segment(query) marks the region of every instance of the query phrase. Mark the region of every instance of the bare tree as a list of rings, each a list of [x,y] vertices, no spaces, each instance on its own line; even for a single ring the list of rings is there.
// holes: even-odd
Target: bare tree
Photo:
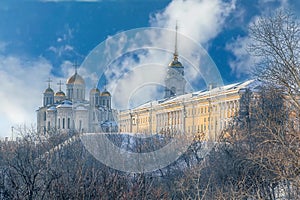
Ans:
[[[262,114],[267,117],[260,126],[261,148],[265,148],[264,155],[256,155],[257,159],[260,157],[270,161],[265,164],[268,169],[273,168],[274,172],[285,182],[286,188],[293,187],[289,185],[292,183],[294,188],[299,188],[300,164],[299,166],[300,154],[299,150],[300,134],[299,124],[300,114],[300,36],[300,25],[299,21],[294,14],[288,11],[280,10],[273,15],[268,17],[260,17],[250,28],[250,34],[253,43],[249,45],[250,53],[258,59],[254,71],[254,75],[269,85],[273,86],[273,94],[273,98],[268,98],[266,101],[274,103],[275,100],[274,95],[281,96],[284,101],[284,108],[281,113],[275,113],[281,117],[269,114],[274,110],[269,111],[268,117],[265,113],[255,113]],[[283,123],[279,126],[278,121],[283,119]],[[286,115],[284,119],[283,112]],[[269,92],[269,97],[272,95]]]
[[[296,107],[299,111],[300,107],[299,97],[300,93],[299,87],[300,89],[300,24],[297,18],[291,13],[287,11],[279,10],[275,14],[268,17],[262,17],[250,26],[250,35],[252,42],[249,46],[249,51],[258,61],[253,71],[255,76],[264,81],[283,90],[283,91]]]

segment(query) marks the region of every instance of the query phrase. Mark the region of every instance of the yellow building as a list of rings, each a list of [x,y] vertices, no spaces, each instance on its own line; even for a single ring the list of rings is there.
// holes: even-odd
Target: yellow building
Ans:
[[[232,84],[203,91],[186,94],[172,97],[159,101],[153,101],[142,105],[133,109],[120,111],[118,120],[120,132],[152,134],[158,133],[165,134],[175,134],[180,133],[198,135],[202,136],[204,140],[215,140],[220,132],[225,128],[232,117],[239,111],[240,99],[243,92],[254,81],[250,80],[245,82]]]

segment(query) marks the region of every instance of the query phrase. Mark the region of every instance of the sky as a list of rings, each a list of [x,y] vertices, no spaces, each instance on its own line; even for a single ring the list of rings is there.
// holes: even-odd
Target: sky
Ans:
[[[11,136],[11,127],[25,126],[36,127],[36,111],[42,104],[43,91],[48,87],[46,81],[49,77],[53,80],[52,87],[57,92],[59,79],[63,82],[74,73],[73,62],[83,63],[86,58],[101,42],[105,43],[105,48],[109,48],[110,43],[104,41],[125,31],[145,27],[156,27],[174,29],[177,20],[178,32],[200,45],[206,50],[216,66],[225,84],[251,79],[250,71],[253,66],[253,60],[245,50],[249,41],[248,28],[258,17],[270,14],[274,10],[282,8],[289,9],[298,16],[300,15],[300,2],[296,0],[142,0],[21,0],[2,0],[0,6],[0,137]],[[124,56],[121,62],[115,62],[108,74],[129,70],[128,66],[144,63],[148,64],[154,61],[162,66],[168,63],[172,57],[162,56],[162,53],[148,51],[147,53],[141,52],[138,60]],[[163,72],[160,67],[158,71],[147,71],[143,70],[131,78],[123,79],[129,83],[141,84],[137,80],[143,80],[150,74],[162,78]],[[121,87],[123,82],[119,82],[120,87],[116,89],[116,82],[113,75],[107,82],[107,88],[116,91],[121,91],[120,95],[128,93],[128,88]],[[86,79],[94,80],[100,77],[81,66],[77,71]],[[153,44],[158,45],[169,39],[169,34],[159,38],[153,38]],[[180,43],[179,36],[179,54],[184,52],[184,42]],[[187,77],[193,78],[194,71],[187,69]],[[92,84],[91,80],[87,86],[87,94]],[[132,46],[137,45],[138,41],[132,41]],[[117,52],[120,44],[115,47]],[[144,94],[150,98],[151,94]],[[151,92],[151,87],[147,88]]]

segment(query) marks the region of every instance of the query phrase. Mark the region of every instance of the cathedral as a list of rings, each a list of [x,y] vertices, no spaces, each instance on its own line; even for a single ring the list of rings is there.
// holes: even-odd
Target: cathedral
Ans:
[[[39,133],[45,133],[52,130],[63,132],[75,131],[80,132],[117,132],[117,126],[115,121],[116,111],[111,108],[111,95],[105,88],[102,92],[96,87],[91,89],[89,95],[89,100],[85,100],[86,90],[85,80],[78,74],[77,69],[75,69],[75,73],[66,81],[66,93],[61,90],[62,82],[58,83],[59,89],[56,93],[51,87],[51,79],[48,80],[48,87],[43,94],[43,104],[37,111],[37,129]]]

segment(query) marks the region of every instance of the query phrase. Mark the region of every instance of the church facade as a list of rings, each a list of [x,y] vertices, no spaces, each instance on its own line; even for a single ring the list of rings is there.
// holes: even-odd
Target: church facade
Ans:
[[[89,95],[89,100],[85,100],[86,92],[86,87],[84,79],[75,71],[74,75],[67,79],[66,84],[66,94],[61,89],[62,83],[59,83],[59,91],[54,92],[50,85],[51,79],[49,82],[48,87],[43,94],[43,104],[37,111],[37,132],[46,134],[45,133],[52,130],[63,132],[73,131],[82,132],[114,132],[117,130],[114,116],[116,115],[116,111],[111,108],[111,94],[106,89],[102,92],[96,87],[91,89]]]

